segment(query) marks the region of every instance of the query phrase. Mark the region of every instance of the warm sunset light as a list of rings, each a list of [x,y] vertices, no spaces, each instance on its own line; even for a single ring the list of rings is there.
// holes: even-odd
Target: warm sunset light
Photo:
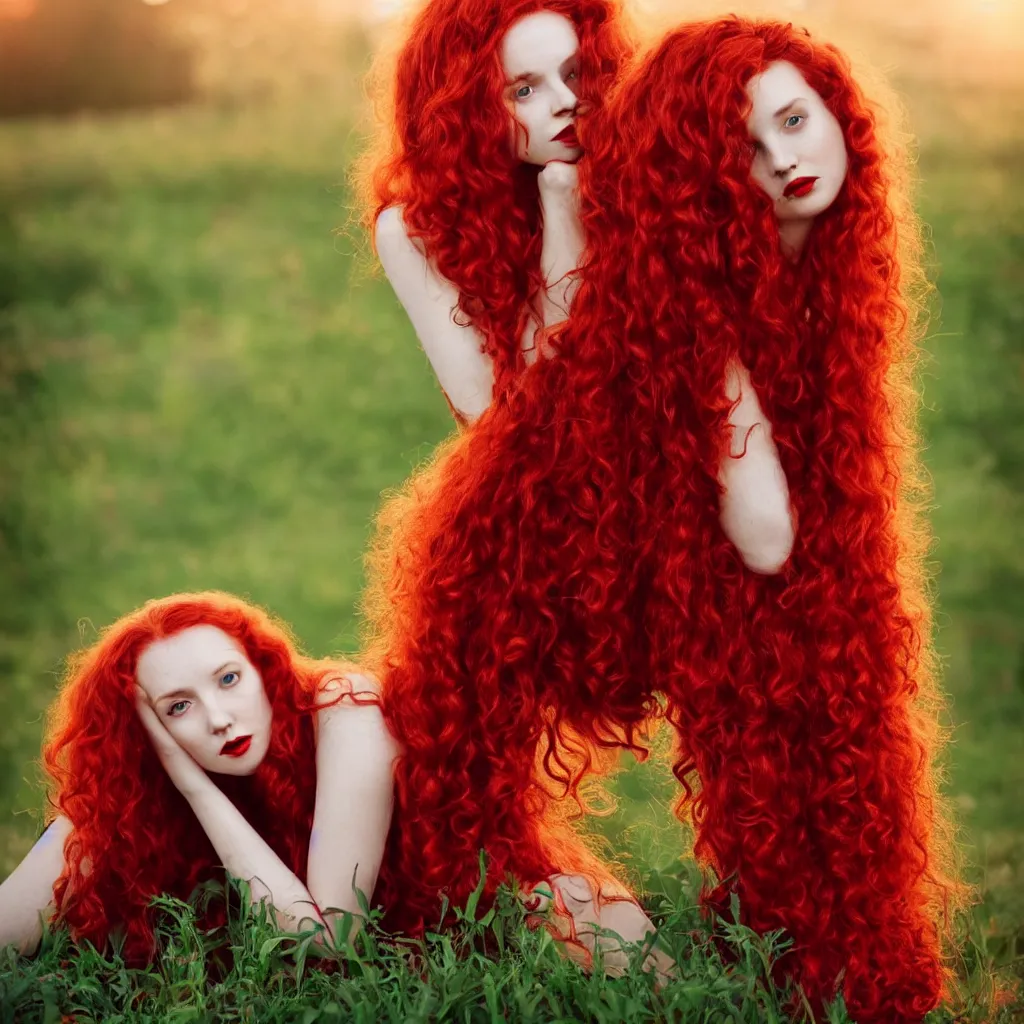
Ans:
[[[19,20],[28,18],[34,13],[36,6],[36,0],[0,0],[0,21],[7,20]]]

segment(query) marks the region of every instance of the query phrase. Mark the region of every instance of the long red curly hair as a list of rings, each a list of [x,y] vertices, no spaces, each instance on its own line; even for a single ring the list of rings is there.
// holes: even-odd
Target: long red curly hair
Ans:
[[[524,16],[544,10],[565,16],[573,23],[580,41],[579,113],[598,111],[634,44],[617,0],[428,0],[406,27],[396,49],[384,47],[370,80],[377,113],[376,133],[355,171],[356,200],[369,230],[385,207],[401,205],[406,229],[423,244],[432,263],[459,291],[457,321],[472,325],[482,334],[484,351],[493,359],[496,392],[508,384],[525,368],[520,343],[532,303],[543,283],[540,272],[541,224],[537,183],[539,168],[519,162],[511,147],[513,121],[503,99],[505,84],[499,48],[508,29]],[[577,125],[583,145],[587,145],[586,117]]]
[[[938,1002],[947,975],[941,941],[967,892],[958,879],[953,833],[935,765],[942,708],[930,635],[924,481],[918,458],[913,374],[924,282],[906,151],[881,109],[868,102],[841,54],[790,25],[730,17],[673,31],[634,69],[591,130],[580,188],[588,250],[571,320],[553,339],[560,356],[535,366],[462,437],[454,438],[384,511],[370,561],[367,657],[385,682],[385,714],[406,752],[398,783],[421,796],[403,820],[416,844],[399,852],[434,886],[457,878],[483,834],[468,821],[472,807],[493,808],[483,832],[504,866],[538,859],[536,819],[515,793],[551,790],[537,762],[573,793],[607,745],[636,746],[635,729],[662,709],[679,736],[674,770],[684,789],[678,811],[693,816],[697,857],[722,879],[704,894],[708,906],[727,912],[730,892],[739,894],[744,920],[757,929],[786,928],[795,946],[780,964],[817,1003],[834,996],[840,973],[847,1006],[860,1022],[919,1019]],[[849,175],[833,206],[819,217],[799,264],[784,259],[770,200],[751,182],[747,83],[778,59],[793,62],[839,120],[849,153]],[[719,467],[727,435],[726,365],[737,355],[747,366],[773,427],[799,526],[793,556],[777,577],[748,572],[719,525]],[[414,889],[411,903],[425,913],[430,893]]]
[[[150,900],[164,892],[185,900],[199,882],[218,876],[219,860],[189,806],[159,762],[137,714],[133,697],[138,657],[153,642],[199,624],[216,626],[237,641],[261,676],[273,715],[272,738],[266,757],[252,777],[212,776],[279,856],[300,878],[304,877],[316,790],[313,715],[317,691],[329,676],[338,677],[353,666],[341,662],[315,661],[298,653],[289,632],[264,611],[228,594],[209,592],[155,599],[109,626],[94,645],[70,658],[66,679],[50,714],[42,758],[51,782],[50,804],[74,826],[65,846],[65,868],[54,888],[56,921],[68,925],[75,940],[88,940],[101,949],[115,930],[123,933],[123,954],[131,961],[145,961],[154,954],[154,936]]]

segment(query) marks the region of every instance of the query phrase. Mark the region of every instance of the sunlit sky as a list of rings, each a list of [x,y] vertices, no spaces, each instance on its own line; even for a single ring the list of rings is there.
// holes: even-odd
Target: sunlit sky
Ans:
[[[944,72],[951,77],[1016,79],[1024,80],[1024,0],[624,0],[642,27],[665,26],[687,19],[732,12],[799,19],[812,27],[846,29],[861,27],[872,30],[876,36],[889,34],[894,48],[914,47],[927,50],[945,65]],[[337,14],[348,12],[377,23],[385,22],[418,0],[308,0],[321,8]]]
[[[900,62],[911,54],[922,69],[950,80],[997,81],[1024,85],[1024,0],[624,0],[643,30],[653,30],[686,20],[729,12],[757,14],[797,19],[841,44],[870,36],[873,60]],[[376,30],[421,0],[211,0],[197,10],[229,14],[235,27],[270,30],[281,19],[319,15],[336,22],[359,18]],[[40,0],[0,0],[0,21],[30,18]],[[138,3],[175,9],[176,0],[134,0]]]

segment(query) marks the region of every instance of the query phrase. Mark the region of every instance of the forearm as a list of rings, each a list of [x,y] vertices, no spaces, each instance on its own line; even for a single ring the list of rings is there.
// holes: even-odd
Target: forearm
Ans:
[[[582,258],[584,247],[583,229],[574,202],[561,198],[557,200],[547,199],[542,201],[543,230],[541,260],[541,269],[545,284],[542,300],[545,327],[549,327],[567,318],[572,299],[578,283],[577,271]]]
[[[790,555],[794,541],[794,529],[790,506],[788,485],[771,432],[771,426],[760,407],[752,388],[748,385],[728,419],[727,434],[719,475],[722,491],[720,501],[720,521],[724,531],[736,548],[744,562],[752,571],[768,574],[779,572]]]
[[[313,829],[310,842],[307,875],[309,890],[329,920],[352,914],[351,939],[362,923],[361,893],[371,907],[393,811],[393,763],[398,751],[377,705],[342,703],[326,708],[318,714],[317,773],[318,782]],[[348,678],[358,694],[378,694],[376,681],[355,673]],[[338,691],[325,690],[326,700]]]
[[[298,931],[313,924],[327,924],[305,886],[255,830],[225,794],[212,784],[187,798],[192,808],[224,867],[230,874],[249,883],[253,904],[268,901],[278,926],[284,931]]]
[[[332,921],[347,914],[354,918],[351,938],[362,922],[363,911],[360,905],[360,893],[371,906],[384,850],[393,804],[389,766],[387,773],[371,770],[371,776],[363,785],[349,784],[328,789],[324,798],[318,794],[316,821],[310,844],[308,870],[309,888],[326,918]],[[349,766],[347,777],[353,776]]]
[[[538,324],[534,316],[529,319],[523,339],[524,352],[534,356],[535,336],[538,328],[548,328],[567,319],[573,296],[578,285],[577,271],[584,251],[584,237],[581,223],[572,196],[555,195],[547,197],[542,195],[541,206],[543,224],[541,262],[541,270],[544,286],[539,297],[539,307],[542,323]]]
[[[53,886],[63,869],[63,845],[71,830],[71,823],[62,817],[55,820],[38,840],[24,860],[0,886],[0,948],[13,943],[21,954],[27,955],[37,948],[42,935],[42,920],[52,913]]]

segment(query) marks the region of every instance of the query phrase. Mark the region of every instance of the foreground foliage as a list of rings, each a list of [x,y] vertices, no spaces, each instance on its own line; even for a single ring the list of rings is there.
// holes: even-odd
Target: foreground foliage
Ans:
[[[680,1021],[710,1024],[783,1024],[810,1019],[802,994],[775,986],[771,968],[784,959],[790,942],[780,933],[759,936],[741,925],[704,920],[693,899],[697,878],[692,867],[681,873],[651,872],[646,903],[659,928],[659,941],[679,964],[679,976],[660,988],[640,967],[645,950],[635,947],[630,972],[616,979],[586,973],[567,959],[547,931],[526,928],[522,908],[509,889],[501,889],[496,906],[478,916],[475,895],[458,915],[457,928],[416,941],[386,934],[373,913],[369,927],[329,958],[312,956],[313,932],[287,936],[274,930],[263,907],[252,908],[244,883],[206,884],[188,904],[168,897],[157,898],[159,957],[146,968],[129,968],[118,953],[75,947],[65,931],[48,932],[36,959],[17,958],[12,948],[0,953],[0,1023],[13,1024],[221,1021],[226,1022],[391,1022],[590,1021],[601,1022]],[[929,1024],[977,1021],[1011,1024],[1024,1009],[1024,1001],[1014,1001],[1004,980],[995,980],[984,946],[975,939],[965,946],[970,951],[956,1004],[929,1015]],[[228,925],[208,932],[197,926],[195,908],[227,899]],[[822,1019],[835,1024],[851,1022],[840,997]]]

